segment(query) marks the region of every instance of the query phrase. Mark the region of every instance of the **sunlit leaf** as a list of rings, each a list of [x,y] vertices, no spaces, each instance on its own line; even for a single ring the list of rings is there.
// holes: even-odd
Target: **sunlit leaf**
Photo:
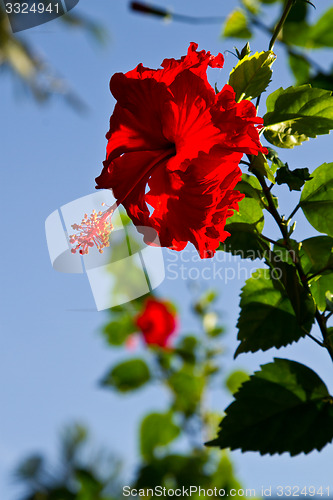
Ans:
[[[328,134],[333,127],[333,98],[331,92],[322,89],[312,88],[308,85],[304,85],[299,87],[290,87],[286,89],[281,88],[269,95],[266,102],[267,108],[267,112],[264,116],[264,136],[271,144],[283,148],[292,148],[311,138],[315,138],[318,135]]]
[[[301,194],[300,204],[305,216],[311,225],[318,231],[333,236],[333,163],[325,163],[320,166],[311,174],[312,180],[306,183]]]
[[[237,371],[233,371],[228,377],[225,382],[225,385],[229,391],[233,394],[237,392],[243,383],[249,379],[249,375],[246,372],[238,370]]]
[[[250,30],[248,25],[248,21],[244,10],[240,9],[236,9],[231,12],[228,16],[224,26],[223,33],[222,33],[224,37],[234,38],[249,39],[251,38],[252,34]]]
[[[260,9],[260,4],[259,0],[241,0],[242,5],[247,9],[250,13],[255,15],[259,13]]]
[[[271,79],[272,71],[271,66],[276,58],[275,54],[271,51],[265,51],[267,52],[256,53],[252,55],[248,55],[241,59],[230,74],[229,83],[235,91],[236,95],[235,99],[238,101],[242,99],[253,99],[265,91]]]

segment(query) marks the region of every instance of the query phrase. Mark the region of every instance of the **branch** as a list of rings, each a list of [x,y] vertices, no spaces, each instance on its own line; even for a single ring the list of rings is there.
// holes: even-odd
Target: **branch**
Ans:
[[[289,222],[296,213],[300,207],[300,203],[298,203],[294,209],[286,220],[287,224],[289,223]]]
[[[290,243],[290,239],[285,222],[284,224],[276,208],[270,191],[263,176],[254,168],[252,171],[255,174],[259,181],[266,197],[268,204],[268,209],[278,225],[284,240],[285,245],[297,270],[303,288],[311,295],[311,291],[307,281],[307,277],[297,256],[295,259],[294,251]],[[328,341],[328,333],[326,325],[326,320],[316,306],[315,317],[323,338],[323,345],[327,350],[333,362],[333,348]],[[309,335],[310,338],[314,339],[312,335]]]

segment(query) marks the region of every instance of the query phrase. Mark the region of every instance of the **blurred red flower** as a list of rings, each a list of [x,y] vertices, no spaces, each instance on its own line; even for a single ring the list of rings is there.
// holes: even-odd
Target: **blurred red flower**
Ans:
[[[180,251],[190,242],[194,244],[202,258],[212,257],[220,242],[225,240],[229,234],[224,228],[226,220],[238,207],[238,203],[244,196],[233,189],[241,177],[241,171],[238,165],[244,153],[255,155],[264,150],[261,146],[257,129],[263,122],[256,114],[255,106],[247,100],[235,103],[235,94],[231,86],[227,85],[217,94],[208,82],[206,74],[208,66],[222,68],[224,60],[220,53],[215,57],[205,51],[197,51],[197,44],[191,42],[187,55],[178,60],[166,58],[161,65],[163,69],[153,70],[140,65],[125,74],[117,73],[111,78],[110,89],[117,102],[110,120],[110,129],[106,136],[108,140],[106,157],[102,173],[96,180],[98,188],[112,188],[118,204],[123,204],[135,225],[154,228],[158,233],[161,245]]]
[[[150,297],[147,300],[143,311],[140,315],[136,317],[136,324],[143,334],[144,339],[147,344],[158,345],[164,348],[167,344],[170,336],[175,330],[176,326],[176,315],[170,308],[167,303],[158,300]]]

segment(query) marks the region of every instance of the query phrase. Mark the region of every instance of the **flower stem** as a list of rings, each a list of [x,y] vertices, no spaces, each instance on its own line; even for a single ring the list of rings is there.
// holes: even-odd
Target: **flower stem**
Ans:
[[[288,1],[283,12],[281,17],[279,21],[274,29],[272,37],[269,43],[269,45],[268,50],[272,50],[280,32],[281,31],[290,11],[296,0],[288,0]],[[261,93],[257,98],[256,105],[256,106],[257,111],[259,106],[261,95]]]

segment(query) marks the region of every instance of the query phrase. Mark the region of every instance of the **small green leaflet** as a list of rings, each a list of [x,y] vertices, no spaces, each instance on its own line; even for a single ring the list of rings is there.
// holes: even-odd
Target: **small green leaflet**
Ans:
[[[321,47],[333,47],[333,32],[332,28],[333,18],[333,6],[327,10],[317,22],[317,23],[311,26],[310,33],[308,31],[309,44],[312,47],[318,48]]]
[[[218,446],[222,448],[240,449],[242,451],[258,451],[261,455],[288,452],[293,456],[302,453],[308,453],[315,449],[320,450],[333,439],[333,399],[329,394],[325,385],[316,373],[306,366],[297,362],[286,359],[275,358],[273,362],[261,366],[261,370],[254,373],[249,381],[245,381],[236,394],[234,402],[225,410],[226,415],[221,422],[218,436],[215,440],[205,443],[209,446]]]
[[[229,83],[235,91],[236,95],[235,99],[238,102],[243,99],[252,99],[258,96],[265,91],[271,80],[272,71],[271,66],[276,58],[275,54],[271,51],[258,53],[257,51],[254,55],[247,55],[242,59],[238,63],[230,74]]]
[[[297,87],[290,87],[286,89],[281,88],[269,95],[266,102],[267,108],[267,112],[264,116],[264,135],[267,141],[276,146],[283,148],[292,148],[311,138],[315,138],[318,135],[328,134],[333,127],[333,98],[331,92],[323,89],[313,88],[309,85],[304,85]]]

